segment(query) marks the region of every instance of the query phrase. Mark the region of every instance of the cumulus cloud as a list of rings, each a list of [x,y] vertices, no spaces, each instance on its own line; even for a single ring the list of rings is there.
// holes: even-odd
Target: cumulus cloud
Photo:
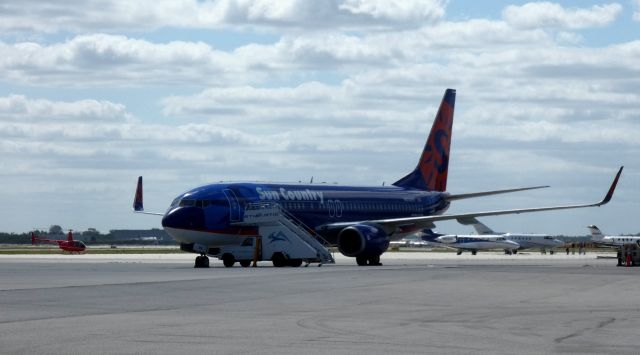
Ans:
[[[360,29],[368,28],[389,29],[393,27],[417,27],[440,20],[444,15],[445,0],[423,0],[412,2],[400,2],[389,0],[366,1],[358,0],[329,0],[323,1],[289,0],[274,1],[266,0],[210,0],[206,1],[186,0],[127,1],[121,0],[97,0],[44,3],[34,0],[26,0],[16,4],[9,3],[2,5],[3,9],[0,15],[0,30],[7,32],[18,32],[31,31],[42,32],[75,31],[112,31],[132,29],[154,29],[166,27],[191,28],[216,28],[234,26],[246,26],[276,28],[312,28],[333,29],[337,28]]]
[[[34,42],[0,43],[0,76],[11,81],[42,85],[94,86],[99,85],[136,86],[147,84],[161,84],[190,83],[224,85],[231,83],[258,83],[270,76],[296,76],[303,70],[346,72],[349,68],[357,71],[371,67],[388,67],[418,60],[427,60],[440,54],[433,51],[457,49],[468,51],[484,51],[487,46],[516,46],[553,43],[553,39],[543,32],[536,30],[515,30],[502,22],[474,21],[458,23],[443,23],[435,26],[397,33],[378,33],[362,36],[331,32],[320,35],[315,33],[293,36],[284,36],[274,44],[247,44],[230,51],[217,50],[207,43],[179,41],[160,43],[118,35],[101,34],[79,35],[61,43],[43,44]]]
[[[12,95],[4,97],[0,97],[0,117],[2,120],[45,121],[73,121],[77,120],[82,121],[130,121],[134,119],[133,115],[127,112],[124,105],[110,102],[89,99],[71,102],[67,102],[53,101],[45,99],[36,99],[28,98],[23,95]]]
[[[622,6],[618,3],[614,3],[602,5],[595,5],[590,8],[576,8],[566,9],[559,4],[548,2],[532,2],[521,6],[511,5],[504,9],[502,15],[505,20],[515,27],[528,28],[557,28],[578,29],[594,27],[602,27],[614,22],[622,10]]]
[[[201,81],[203,77],[224,81],[226,73],[231,73],[243,67],[226,52],[218,51],[201,42],[185,42],[177,41],[161,44],[114,35],[95,34],[77,36],[63,43],[46,45],[30,42],[23,42],[12,44],[0,43],[0,66],[3,70],[5,79],[47,85],[101,85],[107,83],[134,86],[144,83],[163,83]]]

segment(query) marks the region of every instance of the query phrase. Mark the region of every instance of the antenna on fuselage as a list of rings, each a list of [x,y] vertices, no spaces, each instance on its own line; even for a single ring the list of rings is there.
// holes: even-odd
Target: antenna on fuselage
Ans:
[[[385,184],[385,181],[383,181],[382,185],[384,188]]]
[[[313,182],[313,175],[310,180],[310,184],[314,183]]]

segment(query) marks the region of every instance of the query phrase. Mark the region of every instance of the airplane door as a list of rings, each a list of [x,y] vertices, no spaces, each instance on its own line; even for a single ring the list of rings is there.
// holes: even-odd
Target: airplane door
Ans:
[[[239,222],[241,217],[241,208],[237,198],[235,194],[232,190],[228,189],[226,189],[222,191],[225,195],[230,205],[230,222]]]

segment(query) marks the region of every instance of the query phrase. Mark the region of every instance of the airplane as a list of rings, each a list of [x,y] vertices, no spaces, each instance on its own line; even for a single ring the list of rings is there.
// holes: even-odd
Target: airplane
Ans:
[[[613,247],[619,247],[628,244],[635,243],[640,245],[640,237],[628,236],[604,236],[598,227],[594,225],[590,225],[587,227],[590,231],[591,235],[591,240],[596,246]]]
[[[435,245],[439,245],[457,249],[457,255],[461,255],[463,251],[470,251],[472,255],[476,255],[478,250],[503,249],[510,254],[519,248],[520,244],[514,241],[509,240],[505,237],[501,235],[446,235],[436,233],[429,229],[425,229],[422,233],[422,238],[423,240]]]
[[[515,250],[505,250],[506,253],[516,253],[521,250],[528,249],[539,248],[542,253],[546,253],[546,250],[549,249],[551,255],[555,254],[553,248],[563,246],[567,243],[563,241],[546,234],[534,234],[512,233],[506,233],[496,232],[475,218],[471,218],[461,221],[462,224],[471,224],[478,235],[486,236],[490,235],[495,236],[502,236],[509,240],[516,242],[521,246]]]
[[[196,267],[201,267],[205,258],[218,248],[230,245],[237,246],[248,236],[257,236],[259,227],[241,225],[245,210],[255,204],[266,203],[276,204],[337,248],[343,255],[355,258],[358,265],[380,265],[380,256],[388,249],[390,242],[426,228],[435,228],[435,222],[467,218],[602,206],[610,201],[623,168],[619,170],[604,199],[596,203],[451,214],[444,214],[453,201],[471,198],[543,188],[549,186],[539,186],[456,194],[446,192],[456,90],[446,89],[431,129],[415,169],[391,185],[383,186],[349,186],[325,184],[240,182],[222,182],[196,187],[177,196],[164,213],[144,211],[142,195],[142,177],[139,177],[133,204],[133,212],[162,216],[162,225],[166,232],[181,244],[182,250],[200,254],[196,259]]]
[[[70,229],[66,240],[58,240],[46,239],[40,238],[35,235],[35,232],[31,232],[31,238],[32,244],[40,243],[42,242],[46,243],[57,244],[60,249],[72,253],[83,253],[86,249],[86,245],[81,241],[74,240],[72,232]]]

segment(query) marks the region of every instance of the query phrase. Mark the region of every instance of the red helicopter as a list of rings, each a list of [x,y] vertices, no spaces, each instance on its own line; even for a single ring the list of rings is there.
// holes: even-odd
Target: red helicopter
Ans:
[[[38,238],[35,234],[35,232],[31,232],[31,236],[32,244],[34,244],[42,242],[54,244],[57,244],[59,248],[65,251],[72,253],[83,253],[86,249],[86,245],[82,241],[78,241],[73,239],[72,231],[70,229],[68,236],[66,240],[57,240]]]

